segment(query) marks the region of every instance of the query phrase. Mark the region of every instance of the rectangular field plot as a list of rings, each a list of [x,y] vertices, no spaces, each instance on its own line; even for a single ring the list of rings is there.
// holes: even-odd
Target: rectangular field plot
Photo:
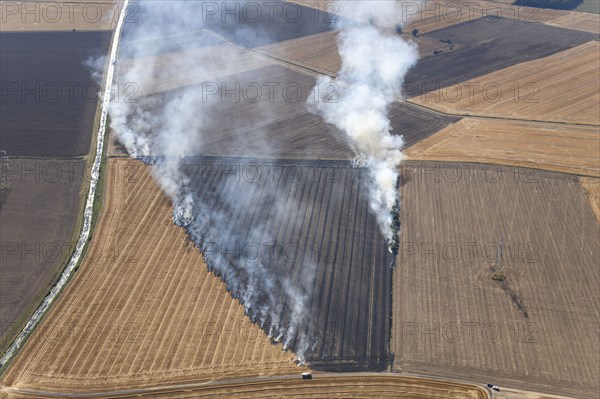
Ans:
[[[424,35],[439,40],[444,40],[463,47],[452,52],[439,55],[433,55],[423,59],[407,74],[405,82],[406,92],[410,97],[462,82],[523,62],[532,60],[574,47],[597,38],[594,34],[535,23],[522,22],[506,18],[479,18],[427,33]]]
[[[79,208],[79,194],[84,165],[84,161],[52,161],[19,159],[3,164],[1,178],[10,181],[10,190],[1,189],[2,203],[0,210],[0,318],[1,334],[0,349],[5,349],[25,321],[24,316],[33,311],[58,272],[58,268],[69,256],[75,245],[72,239]]]
[[[0,61],[2,92],[2,117],[0,121],[0,148],[7,151],[10,156],[28,156],[43,157],[74,156],[88,154],[96,109],[99,86],[92,78],[92,71],[83,64],[88,59],[106,54],[111,32],[0,32]]]
[[[485,382],[493,378],[495,383],[533,391],[581,397],[593,397],[599,388],[597,376],[600,370],[598,333],[600,312],[597,290],[599,279],[597,260],[600,255],[600,231],[576,176],[524,168],[504,167],[488,164],[469,164],[434,162],[407,162],[402,166],[401,244],[395,271],[393,309],[395,368],[416,373],[430,373],[440,376],[468,377]]]
[[[276,339],[278,326],[292,326],[294,330],[288,330],[289,346],[298,353],[301,349],[311,368],[330,370],[382,370],[388,365],[389,321],[393,259],[369,206],[366,182],[369,178],[365,170],[351,168],[348,162],[283,161],[277,162],[253,159],[220,159],[198,158],[185,166],[195,200],[196,217],[187,228],[191,238],[202,250],[209,268],[223,278],[234,296],[241,298],[251,317]],[[302,336],[308,337],[302,350]],[[252,274],[264,269],[266,273]]]
[[[597,155],[600,144],[600,127],[594,126],[557,124],[478,118],[465,118],[410,148],[405,152],[408,158],[414,160],[434,160],[454,162],[482,162],[545,169],[589,176],[600,176],[600,160]]]

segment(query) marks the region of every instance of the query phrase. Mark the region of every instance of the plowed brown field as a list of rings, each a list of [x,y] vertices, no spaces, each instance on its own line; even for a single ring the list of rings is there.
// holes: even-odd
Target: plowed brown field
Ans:
[[[584,196],[577,177],[554,172],[492,165],[433,162],[410,162],[404,164],[401,207],[402,235],[394,280],[393,341],[396,368],[413,373],[424,372],[494,383],[498,385],[583,398],[595,398],[600,386],[596,376],[600,371],[598,335],[599,331],[600,302],[597,292],[599,279],[597,260],[600,255],[600,231]],[[503,270],[509,291],[491,278],[493,268]],[[508,291],[515,294],[527,312],[522,312]],[[506,393],[495,398],[514,398]],[[499,253],[500,239],[503,244]]]
[[[406,150],[407,158],[414,160],[431,160],[494,163],[551,170],[590,176],[600,176],[600,161],[598,154],[600,147],[599,127],[527,122],[477,118],[465,118],[429,137]]]
[[[113,159],[108,162],[107,200],[89,251],[78,273],[4,376],[2,385],[22,388],[65,391],[74,390],[116,389],[133,386],[138,387],[181,380],[210,380],[232,377],[298,373],[301,369],[293,363],[293,354],[284,352],[280,345],[273,345],[266,335],[248,320],[241,305],[226,292],[224,284],[207,270],[200,252],[187,243],[185,231],[174,225],[170,217],[170,202],[159,190],[145,165],[131,159]]]
[[[592,41],[570,49],[542,58],[516,65],[442,89],[412,98],[410,101],[448,113],[516,118],[520,119],[600,124],[600,83],[597,77],[597,72],[600,68],[600,42]]]

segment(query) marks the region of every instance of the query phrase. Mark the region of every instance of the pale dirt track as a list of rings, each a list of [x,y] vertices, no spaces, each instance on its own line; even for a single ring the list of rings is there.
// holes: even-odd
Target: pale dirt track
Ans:
[[[429,137],[406,150],[405,154],[411,160],[428,160],[493,163],[539,169],[543,169],[590,176],[600,176],[600,161],[598,154],[600,147],[599,127],[513,121],[499,119],[465,118]]]
[[[192,383],[170,386],[157,387],[144,390],[112,391],[113,393],[86,395],[68,394],[72,398],[99,398],[132,397],[180,399],[208,397],[213,398],[288,398],[292,397],[307,398],[395,398],[402,397],[418,399],[487,399],[488,395],[483,388],[459,382],[448,382],[430,379],[390,374],[359,373],[357,374],[315,374],[313,380],[307,381],[301,380],[299,375],[264,378],[244,379],[219,381],[204,385]],[[61,394],[56,394],[32,391],[15,391],[5,393],[8,399],[39,397],[57,397]]]
[[[580,181],[581,185],[593,211],[597,221],[600,225],[600,178],[580,177]]]
[[[529,120],[562,122],[567,123],[600,124],[600,83],[596,75],[600,67],[600,42],[592,41],[570,49],[554,54],[550,56],[519,64],[442,89],[415,97],[409,101],[447,113],[510,118]]]
[[[112,30],[116,25],[115,13],[118,1],[100,0],[62,0],[58,1],[0,1],[0,14],[2,14],[2,21],[0,25],[0,31],[62,31],[81,30],[85,31]]]
[[[293,361],[293,354],[282,351],[281,345],[274,345],[244,314],[242,306],[227,293],[224,284],[207,270],[200,252],[186,242],[186,233],[172,223],[170,202],[160,191],[145,165],[130,159],[113,159],[108,161],[108,179],[106,189],[106,201],[88,253],[77,274],[2,378],[2,385],[21,388],[69,391],[119,388],[190,380],[207,381],[218,378],[298,373],[302,370]]]

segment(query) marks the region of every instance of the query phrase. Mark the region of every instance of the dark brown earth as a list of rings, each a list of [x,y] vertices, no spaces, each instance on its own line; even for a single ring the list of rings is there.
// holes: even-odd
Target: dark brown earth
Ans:
[[[72,236],[79,209],[79,194],[84,162],[79,160],[67,161],[32,160],[21,159],[9,161],[6,171],[12,187],[0,212],[0,323],[2,338],[0,349],[4,350],[9,342],[3,340],[11,335],[11,331],[15,324],[25,322],[22,318],[41,298],[59,271],[59,267],[74,247]]]
[[[83,155],[88,153],[90,145],[99,89],[99,85],[92,80],[92,71],[83,64],[89,58],[106,54],[111,33],[106,31],[90,32],[0,32],[1,104],[2,116],[0,120],[0,149],[5,150],[9,156],[59,157]]]
[[[394,275],[393,348],[396,369],[456,377],[468,375],[470,379],[534,391],[593,398],[599,389],[597,376],[600,371],[598,334],[599,330],[600,299],[598,293],[599,278],[597,260],[600,256],[600,232],[576,176],[525,168],[501,167],[493,165],[433,162],[409,162],[403,165],[401,246]],[[492,270],[500,270],[505,274],[508,291],[492,278]],[[496,262],[500,238],[504,236],[501,260]],[[510,295],[513,291],[526,309],[526,315]]]

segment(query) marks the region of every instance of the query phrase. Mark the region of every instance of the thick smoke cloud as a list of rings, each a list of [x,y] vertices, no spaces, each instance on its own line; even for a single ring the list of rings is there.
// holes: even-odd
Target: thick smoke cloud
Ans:
[[[316,107],[326,120],[344,132],[353,143],[359,160],[369,169],[372,181],[370,188],[370,205],[377,218],[383,234],[391,242],[393,238],[392,219],[392,209],[398,200],[397,193],[398,166],[403,159],[402,148],[404,144],[401,136],[390,135],[390,122],[388,116],[388,107],[400,94],[406,73],[418,61],[418,50],[416,44],[404,40],[398,35],[387,34],[375,24],[387,25],[403,20],[401,3],[391,1],[347,1],[339,3],[341,14],[353,19],[340,21],[338,25],[341,31],[338,37],[338,47],[342,62],[338,77],[340,91],[337,101],[317,101]],[[316,88],[330,84],[334,81],[329,77],[321,77],[317,83]]]
[[[284,349],[294,349],[299,362],[304,362],[304,353],[314,343],[307,312],[307,302],[311,296],[316,265],[309,256],[301,256],[304,273],[296,277],[273,273],[277,268],[268,256],[252,259],[227,257],[214,248],[240,246],[250,243],[262,244],[276,242],[270,231],[270,220],[258,222],[242,234],[235,226],[242,197],[251,195],[255,188],[247,182],[225,179],[208,195],[198,195],[197,190],[209,190],[209,185],[197,185],[197,156],[201,155],[206,142],[214,138],[214,129],[220,129],[214,114],[226,114],[228,105],[220,96],[207,97],[206,85],[198,84],[179,88],[174,91],[147,96],[137,96],[132,100],[121,97],[113,101],[110,108],[111,128],[131,156],[145,160],[152,164],[152,175],[173,201],[173,218],[175,223],[186,229],[191,239],[203,253],[209,268],[226,282],[228,291],[241,302],[248,316],[262,327],[274,340],[283,342]],[[220,26],[218,9],[211,24],[201,12],[208,10],[199,2],[153,1],[141,4],[138,22],[126,27],[120,59],[117,64],[119,86],[133,84],[141,94],[154,93],[163,82],[179,78],[154,55],[161,53],[177,54],[176,61],[188,69],[176,73],[185,73],[188,80],[196,83],[218,82],[220,78],[240,72],[240,65],[247,68],[248,58],[244,51],[232,51],[231,45],[224,50],[222,40],[215,30],[234,38],[243,38],[243,44],[249,47],[269,42],[269,14],[265,12],[263,20],[258,23]],[[261,200],[269,203],[272,219],[302,205],[285,203],[274,194]],[[251,105],[254,117],[275,112],[271,103],[263,101]],[[263,153],[271,152],[268,140],[258,134],[253,144],[264,148]],[[234,129],[237,124],[248,124],[247,120],[236,121],[237,115],[227,115],[227,123]],[[260,214],[264,203],[256,203],[253,209],[243,209],[246,214]],[[240,2],[219,3],[219,7],[235,8]],[[197,56],[205,48],[207,57]],[[296,29],[295,24],[290,23],[287,29]],[[268,29],[261,29],[261,22]],[[278,155],[271,151],[273,158]]]
[[[219,9],[211,22],[201,2],[152,1],[141,3],[136,23],[125,26],[116,80],[121,88],[133,83],[139,94],[132,99],[122,95],[110,104],[111,128],[130,155],[152,163],[152,175],[173,201],[173,218],[175,223],[186,229],[191,239],[203,253],[209,269],[225,281],[229,292],[243,305],[247,315],[274,339],[283,343],[285,349],[293,349],[299,361],[303,363],[305,352],[314,346],[318,334],[309,317],[308,310],[318,264],[308,253],[300,254],[293,262],[301,262],[302,272],[299,276],[285,275],[286,268],[274,261],[268,251],[256,259],[223,256],[215,247],[243,246],[248,243],[274,243],[278,238],[272,228],[275,221],[302,207],[279,195],[276,188],[269,194],[256,195],[256,185],[227,178],[216,186],[199,182],[197,161],[207,146],[214,145],[214,136],[226,125],[235,131],[237,126],[248,126],[247,117],[229,114],[227,102],[223,103],[219,96],[207,98],[204,84],[182,85],[177,90],[161,92],[165,82],[177,81],[184,73],[186,79],[194,83],[213,82],[244,70],[249,64],[248,54],[229,45],[223,47],[222,34],[247,47],[269,43],[274,31],[285,36],[298,29],[311,33],[328,29],[314,24],[313,13],[307,13],[307,20],[297,22],[283,21],[265,10],[260,21],[220,25]],[[374,182],[371,192],[371,206],[378,216],[381,227],[390,225],[389,210],[395,200],[396,167],[401,158],[402,139],[389,134],[389,122],[386,116],[387,108],[402,84],[402,77],[416,60],[416,48],[395,37],[387,37],[368,23],[379,15],[389,18],[389,2],[381,2],[382,6],[369,9],[369,13],[363,15],[354,7],[358,22],[341,26],[340,51],[344,64],[339,76],[347,87],[339,103],[328,105],[322,101],[317,104],[326,120],[346,132],[357,152],[365,156]],[[249,105],[254,119],[281,111],[281,105],[262,101]],[[259,146],[274,159],[278,157],[267,137],[259,133],[252,138],[254,147]],[[235,225],[242,215],[264,215],[265,206],[270,210],[266,219],[252,220],[251,227],[241,230]],[[177,54],[170,58],[186,68],[174,71],[164,64],[164,58],[152,56],[161,53]],[[231,10],[244,2],[219,3]],[[303,221],[299,220],[284,228],[294,231]],[[240,203],[251,203],[250,208],[240,209]],[[255,203],[242,198],[261,199]]]

